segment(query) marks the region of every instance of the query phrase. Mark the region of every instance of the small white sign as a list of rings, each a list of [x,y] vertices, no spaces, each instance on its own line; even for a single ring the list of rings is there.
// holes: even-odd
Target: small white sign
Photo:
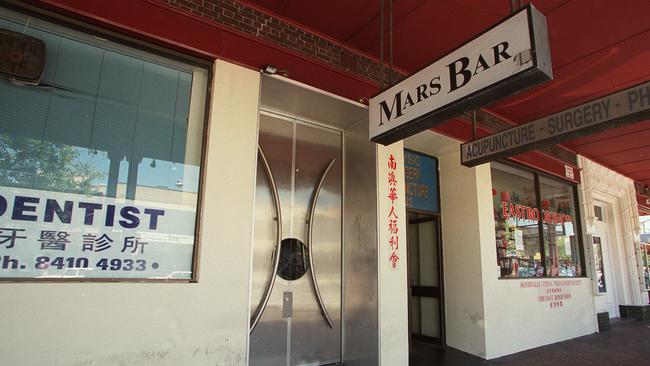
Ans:
[[[568,222],[564,224],[565,234],[564,238],[565,242],[565,254],[568,256],[572,256],[571,239],[575,234],[573,227],[573,224]]]
[[[571,180],[575,179],[574,172],[573,168],[571,166],[565,165],[565,177],[571,179]]]
[[[572,256],[572,251],[571,244],[570,240],[566,240],[565,243],[565,247],[564,245],[565,251],[565,255],[568,256]]]
[[[515,245],[517,250],[519,251],[523,251],[525,250],[524,246],[523,235],[523,231],[518,229],[515,229],[514,235],[515,241]]]

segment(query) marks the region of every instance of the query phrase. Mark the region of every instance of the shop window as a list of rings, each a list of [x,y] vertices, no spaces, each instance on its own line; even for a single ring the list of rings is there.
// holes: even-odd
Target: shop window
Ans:
[[[597,220],[602,222],[604,221],[603,208],[603,207],[598,205],[594,205],[594,214]]]
[[[645,289],[650,291],[650,243],[640,242],[640,248],[642,267]]]
[[[582,251],[579,236],[576,232],[575,187],[513,166],[497,163],[492,163],[492,188],[495,223],[497,262],[501,278],[554,277],[573,277],[582,275]]]
[[[601,237],[593,235],[592,238],[592,247],[594,255],[595,267],[595,276],[599,294],[600,293],[604,293],[607,291],[607,287],[605,275],[604,261],[603,257]]]
[[[308,249],[302,241],[294,238],[289,238],[281,240],[281,245],[280,256],[277,274],[282,278],[288,281],[293,281],[299,279],[306,273],[309,268],[309,253]]]
[[[84,278],[191,279],[195,248],[195,233],[208,72],[203,68],[146,52],[0,8],[0,28],[24,34],[43,41],[46,46],[45,68],[38,85],[28,85],[0,78],[0,244],[0,251],[9,261],[0,271],[0,278]]]

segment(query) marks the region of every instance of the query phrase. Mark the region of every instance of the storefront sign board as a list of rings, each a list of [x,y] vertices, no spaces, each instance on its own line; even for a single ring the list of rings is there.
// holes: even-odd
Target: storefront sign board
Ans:
[[[191,279],[194,244],[195,211],[185,206],[168,204],[27,189],[0,187],[0,278],[73,278],[114,279],[118,278],[135,279]]]
[[[461,144],[461,165],[472,166],[515,155],[544,146],[557,143],[619,126],[625,124],[650,119],[650,80],[630,88],[618,92],[550,115],[476,140]]]
[[[438,195],[438,164],[436,159],[432,157],[407,150],[404,151],[405,163],[406,205],[407,209],[436,213],[440,213]]]
[[[371,99],[369,105],[370,141],[387,145],[432,127],[461,113],[490,103],[516,92],[552,78],[552,72],[545,17],[531,5],[512,15],[462,46]]]

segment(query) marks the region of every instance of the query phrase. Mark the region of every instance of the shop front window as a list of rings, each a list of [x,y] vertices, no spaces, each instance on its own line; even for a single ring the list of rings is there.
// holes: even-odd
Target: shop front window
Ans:
[[[580,262],[580,252],[575,234],[575,212],[573,188],[566,184],[541,176],[539,181],[543,230],[545,259],[545,263],[549,276],[572,277],[581,273]]]
[[[642,265],[643,275],[644,279],[645,287],[650,292],[650,243],[641,243]]]
[[[130,278],[191,279],[192,272],[206,93],[207,71],[202,68],[143,51],[7,10],[0,9],[0,29],[23,34],[43,41],[46,47],[44,72],[37,86],[0,78],[0,243],[0,253],[12,260],[0,272],[0,278]]]
[[[538,277],[544,274],[539,243],[539,231],[537,222],[540,214],[536,207],[535,183],[533,174],[528,172],[500,164],[500,169],[492,169],[494,210],[498,264],[502,277]]]
[[[518,168],[506,164],[492,163],[492,190],[494,210],[497,259],[497,264],[501,278],[552,277],[573,277],[582,275],[582,253],[576,231],[575,198],[574,188],[567,184]]]
[[[644,215],[639,217],[642,231],[640,239],[640,245],[641,263],[642,275],[644,279],[644,283],[646,290],[650,291],[650,216],[647,211]]]
[[[592,247],[594,255],[595,267],[595,276],[599,293],[607,293],[607,287],[605,275],[604,261],[603,258],[601,237],[593,235],[592,238]]]

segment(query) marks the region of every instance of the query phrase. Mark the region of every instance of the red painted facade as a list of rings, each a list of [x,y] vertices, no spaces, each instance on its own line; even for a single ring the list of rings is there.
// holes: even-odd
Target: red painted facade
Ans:
[[[207,60],[222,59],[253,69],[260,69],[269,64],[288,70],[290,78],[352,100],[360,101],[379,92],[378,80],[379,60],[360,51],[339,43],[327,36],[308,29],[249,5],[229,0],[145,0],[90,1],[85,0],[27,0],[31,4],[123,35]],[[575,174],[575,179],[566,179],[565,174],[565,162],[539,151],[534,151],[511,159],[561,178],[579,183],[581,175]],[[468,123],[456,118],[435,128],[436,132],[464,141],[471,140],[472,128]],[[480,135],[492,132],[485,129],[479,129]],[[576,172],[578,168],[570,163]]]

